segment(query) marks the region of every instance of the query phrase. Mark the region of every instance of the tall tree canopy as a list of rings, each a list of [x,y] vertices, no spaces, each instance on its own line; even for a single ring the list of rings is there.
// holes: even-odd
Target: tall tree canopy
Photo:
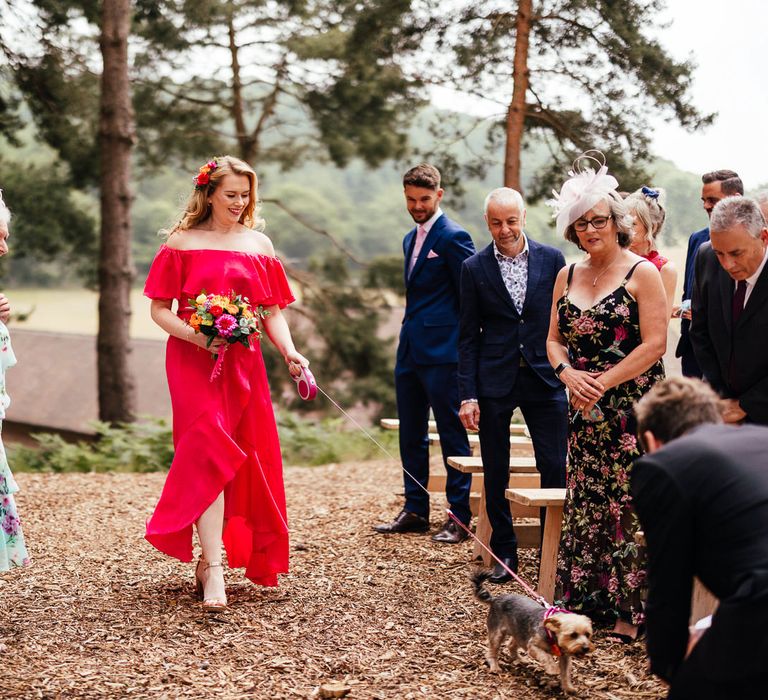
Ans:
[[[636,185],[643,176],[642,162],[649,159],[652,133],[648,116],[658,113],[692,131],[711,122],[714,116],[700,113],[691,103],[690,92],[693,66],[690,61],[675,61],[657,40],[662,0],[520,0],[515,4],[503,0],[457,0],[451,13],[438,13],[435,4],[430,6],[435,18],[427,45],[435,47],[424,66],[422,79],[497,102],[504,114],[491,132],[493,146],[504,142],[503,184],[522,190],[521,161],[525,136],[545,139],[553,158],[533,178],[532,196],[544,193],[579,152],[596,147],[608,154],[610,167],[627,188]]]

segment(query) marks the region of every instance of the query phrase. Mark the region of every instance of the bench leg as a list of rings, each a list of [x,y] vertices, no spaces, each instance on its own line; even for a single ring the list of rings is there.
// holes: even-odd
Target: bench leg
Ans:
[[[489,543],[492,530],[489,520],[487,516],[485,489],[483,485],[480,490],[480,500],[478,510],[476,529],[476,537],[487,547]],[[489,566],[491,562],[491,558],[487,551],[475,540],[473,551],[473,559],[481,559],[484,566]]]
[[[537,592],[551,604],[554,595],[556,574],[563,515],[563,506],[547,506],[546,521],[544,530]]]
[[[692,596],[690,624],[694,624],[699,620],[714,613],[718,605],[718,600],[701,582],[698,578],[694,578],[693,592]]]

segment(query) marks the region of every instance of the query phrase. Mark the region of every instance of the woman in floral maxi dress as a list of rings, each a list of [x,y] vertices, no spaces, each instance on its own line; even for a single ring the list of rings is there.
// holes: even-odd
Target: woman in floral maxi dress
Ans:
[[[3,445],[0,440],[0,571],[5,571],[16,566],[25,566],[30,563],[13,494],[18,491],[18,487],[10,470]],[[11,346],[9,331],[1,319],[0,322],[0,426],[11,400],[6,391],[5,376],[6,370],[16,364],[16,359]],[[7,253],[8,224],[10,219],[10,213],[4,203],[0,192],[0,256]]]
[[[654,266],[628,250],[632,221],[615,189],[618,185],[603,166],[597,173],[588,170],[570,180],[560,193],[558,227],[588,255],[586,259],[561,270],[555,286],[548,346],[549,359],[568,389],[571,402],[566,500],[557,576],[559,598],[570,609],[615,621],[614,636],[626,641],[634,639],[643,620],[643,603],[646,574],[644,557],[634,537],[640,525],[631,504],[629,481],[633,461],[640,455],[632,410],[635,402],[665,375],[661,358],[666,346],[667,321],[666,298],[659,272]]]

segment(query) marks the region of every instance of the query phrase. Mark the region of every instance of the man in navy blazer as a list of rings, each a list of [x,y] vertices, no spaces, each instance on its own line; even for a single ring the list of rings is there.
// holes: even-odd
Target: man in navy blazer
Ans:
[[[428,418],[431,406],[436,421],[447,475],[446,494],[452,513],[467,526],[470,520],[469,496],[472,475],[461,473],[447,464],[447,457],[470,455],[467,433],[458,417],[457,353],[460,273],[462,262],[475,252],[470,234],[443,214],[439,206],[443,195],[440,173],[433,165],[421,164],[407,171],[403,180],[407,209],[417,226],[404,237],[406,305],[400,336],[395,371],[395,383],[399,421],[400,454],[404,470],[405,504],[393,522],[375,526],[375,530],[384,534],[411,532],[426,532],[429,528],[429,496],[426,490],[429,474]],[[458,543],[466,538],[466,532],[448,517],[432,539],[439,542]]]
[[[712,210],[718,202],[728,196],[744,195],[743,183],[736,172],[724,169],[707,173],[702,176],[702,188],[701,199],[707,217],[711,217]],[[681,368],[684,376],[702,378],[702,371],[696,359],[693,347],[690,340],[690,329],[692,313],[690,309],[678,311],[681,318],[681,334],[675,355],[681,359]],[[695,261],[697,253],[702,244],[710,241],[710,231],[708,227],[692,233],[689,239],[684,275],[683,300],[691,301],[694,287]]]
[[[459,343],[459,392],[461,399],[460,416],[465,427],[480,430],[487,514],[492,528],[491,549],[512,570],[517,570],[517,540],[505,491],[508,486],[510,449],[509,428],[513,410],[520,407],[531,435],[542,488],[563,488],[565,484],[568,406],[564,388],[548,362],[546,347],[554,283],[565,261],[561,251],[528,238],[523,229],[526,212],[521,194],[509,187],[491,191],[485,201],[485,220],[494,241],[463,263],[461,281],[461,309]],[[495,583],[503,583],[511,577],[498,562],[489,580]]]

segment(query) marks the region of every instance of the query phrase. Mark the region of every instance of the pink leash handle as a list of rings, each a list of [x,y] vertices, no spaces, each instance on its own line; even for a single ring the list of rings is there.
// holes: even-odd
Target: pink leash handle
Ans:
[[[301,367],[300,375],[291,375],[297,386],[296,388],[301,399],[305,401],[310,401],[316,398],[318,391],[317,385],[314,377],[311,371],[307,368]]]

